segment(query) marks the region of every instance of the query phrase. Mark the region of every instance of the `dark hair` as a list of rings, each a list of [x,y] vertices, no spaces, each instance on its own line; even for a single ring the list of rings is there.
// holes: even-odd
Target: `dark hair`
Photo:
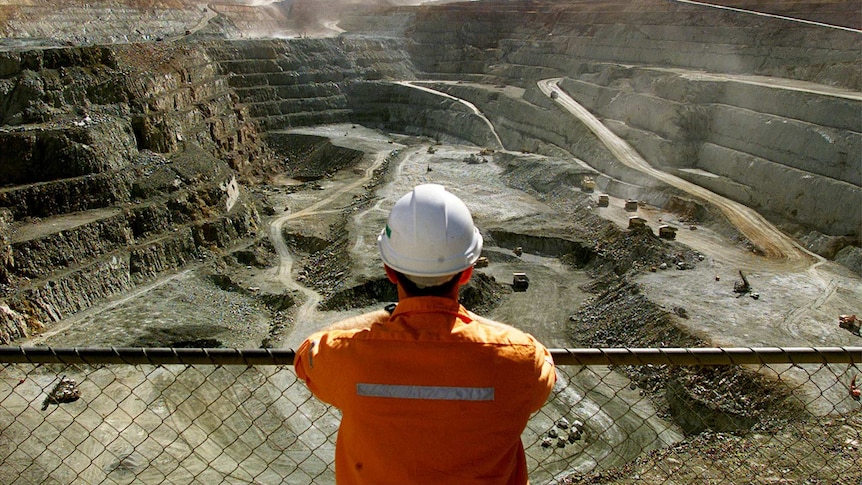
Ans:
[[[449,294],[455,285],[457,285],[460,279],[462,272],[457,273],[449,280],[442,284],[435,286],[421,288],[419,287],[405,275],[396,271],[396,277],[399,283],[404,289],[406,293],[412,296],[445,296]]]

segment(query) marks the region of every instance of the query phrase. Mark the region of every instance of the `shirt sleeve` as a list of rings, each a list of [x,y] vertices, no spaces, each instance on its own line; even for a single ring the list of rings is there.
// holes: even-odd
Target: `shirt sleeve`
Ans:
[[[389,313],[382,310],[378,310],[342,320],[321,331],[315,333],[308,337],[299,347],[293,360],[293,368],[299,378],[303,380],[314,395],[322,401],[338,407],[340,394],[345,392],[342,383],[345,379],[343,367],[339,366],[339,359],[348,359],[344,355],[349,340],[358,333],[368,329],[376,323],[381,322],[389,318]]]
[[[349,318],[336,323],[327,329],[314,333],[302,343],[296,352],[294,362],[294,368],[298,378],[304,381],[313,395],[320,400],[338,407],[344,399],[347,388],[344,384],[346,377],[344,363],[350,360],[349,342],[358,334],[371,328],[374,324],[388,319],[389,313],[381,310]]]
[[[548,398],[556,382],[556,372],[554,363],[551,355],[548,349],[543,345],[537,341],[535,341],[536,352],[535,359],[538,377],[537,382],[537,390],[534,394],[535,398],[531,405],[531,412],[535,412],[541,409]]]
[[[318,332],[308,337],[300,346],[296,352],[294,362],[294,368],[298,378],[303,380],[313,395],[321,401],[338,406],[337,397],[330,389],[338,388],[337,375],[333,373],[333,365],[328,360],[325,348],[331,337],[331,332]]]

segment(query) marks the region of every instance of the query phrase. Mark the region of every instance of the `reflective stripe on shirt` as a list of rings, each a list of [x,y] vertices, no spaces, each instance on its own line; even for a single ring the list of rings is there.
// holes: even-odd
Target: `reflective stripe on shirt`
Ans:
[[[357,396],[410,399],[438,400],[481,401],[494,401],[494,387],[455,387],[433,386],[394,385],[384,384],[356,383]]]

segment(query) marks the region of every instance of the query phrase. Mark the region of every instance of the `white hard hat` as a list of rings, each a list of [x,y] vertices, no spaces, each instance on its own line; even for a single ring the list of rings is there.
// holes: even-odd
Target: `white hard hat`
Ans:
[[[424,184],[416,187],[397,201],[390,212],[386,226],[378,237],[378,246],[383,262],[391,268],[406,275],[430,278],[454,275],[472,266],[481,254],[482,238],[474,224],[468,208],[461,200],[438,184]]]

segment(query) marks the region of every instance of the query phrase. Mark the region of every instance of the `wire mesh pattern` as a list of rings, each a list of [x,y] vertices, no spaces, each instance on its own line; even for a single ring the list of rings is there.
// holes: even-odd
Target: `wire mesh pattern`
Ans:
[[[522,436],[532,483],[839,483],[862,484],[862,404],[854,393],[862,383],[862,347],[805,349],[553,349],[559,381],[545,407],[533,416]],[[218,349],[26,349],[0,347],[0,484],[140,483],[211,484],[230,483],[334,483],[334,445],[340,416],[338,410],[316,401],[290,368],[291,351]]]

